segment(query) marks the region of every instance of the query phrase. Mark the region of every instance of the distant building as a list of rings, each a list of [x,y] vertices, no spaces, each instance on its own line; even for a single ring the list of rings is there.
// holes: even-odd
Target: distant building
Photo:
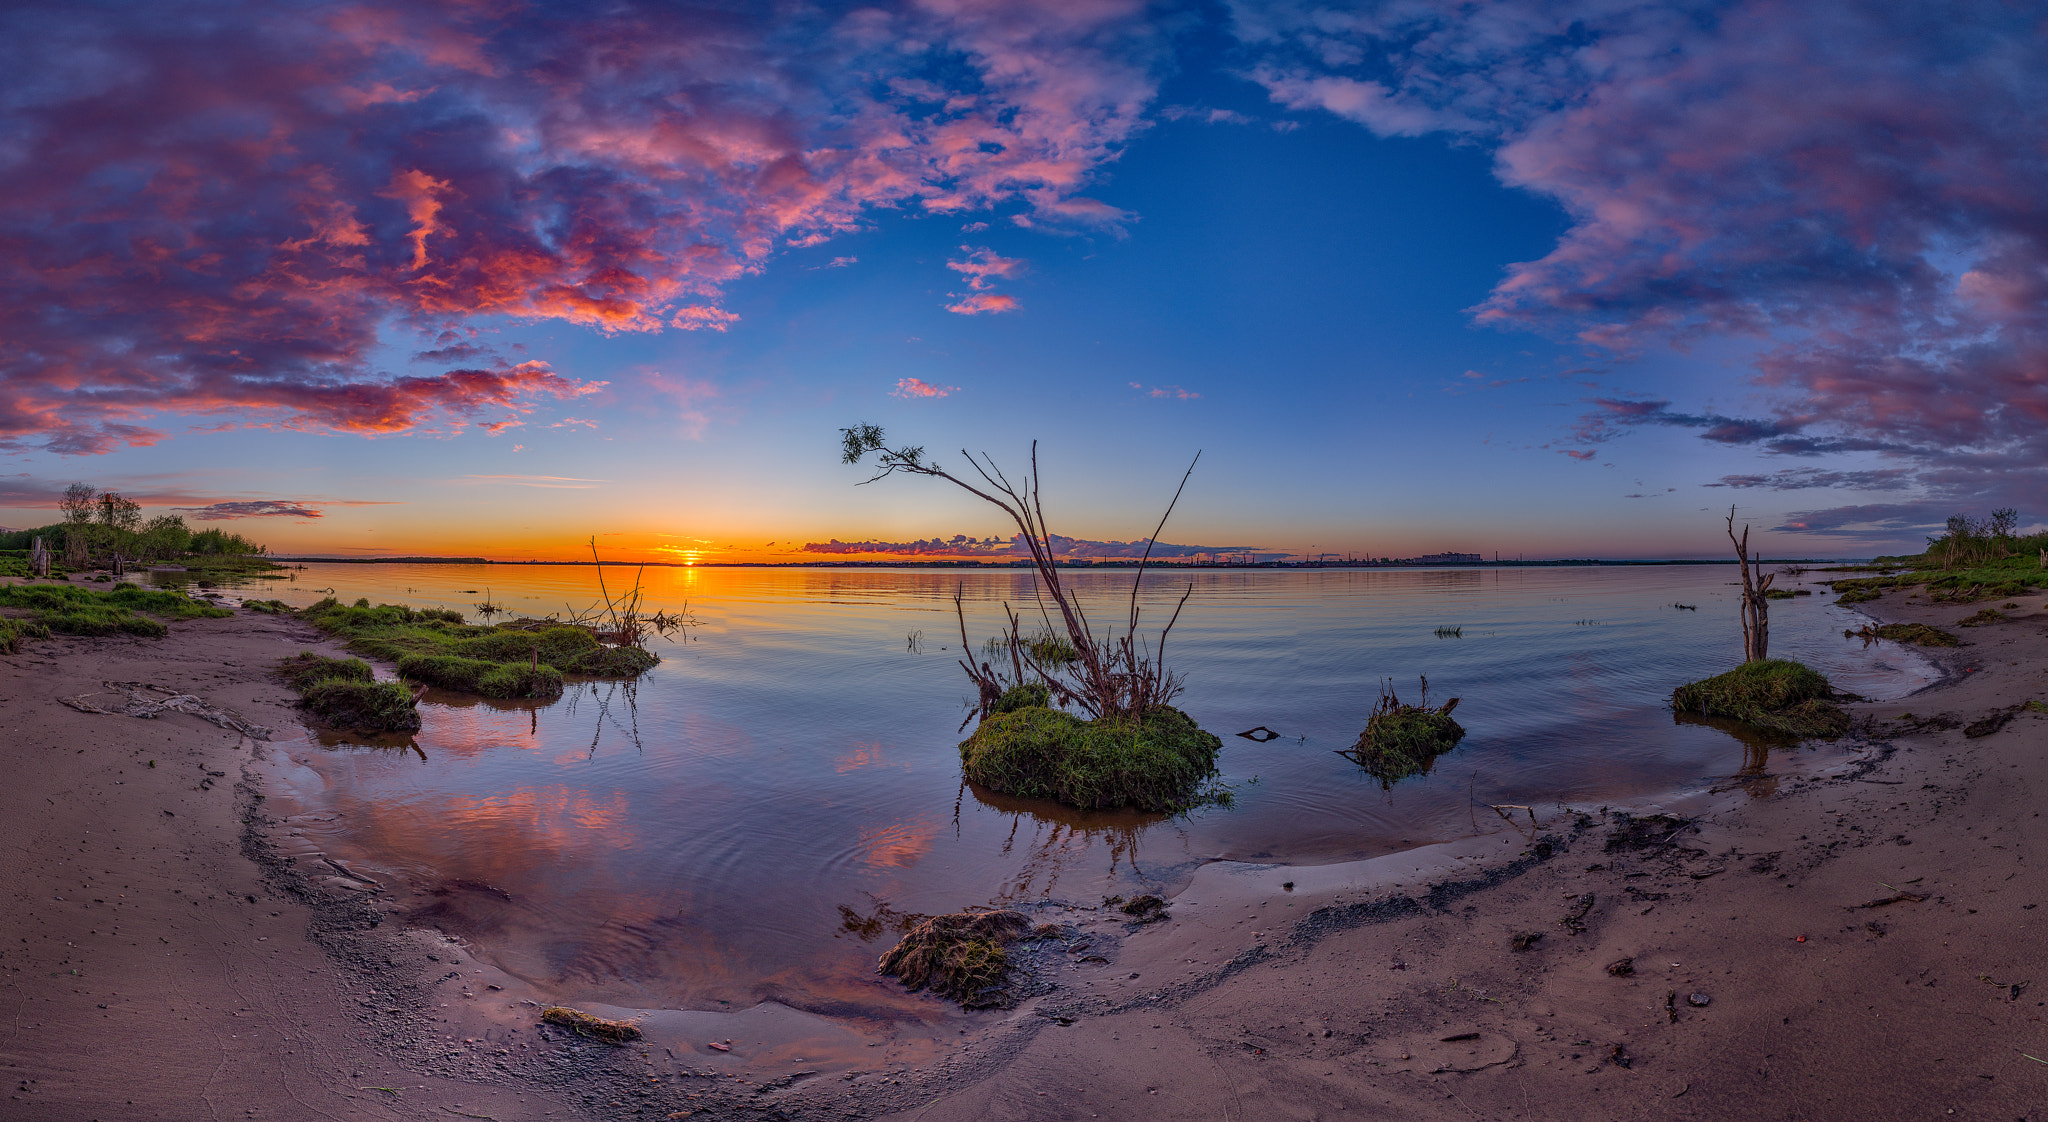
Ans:
[[[1478,564],[1485,562],[1483,555],[1474,553],[1457,553],[1447,552],[1422,556],[1409,559],[1410,564],[1433,565]]]

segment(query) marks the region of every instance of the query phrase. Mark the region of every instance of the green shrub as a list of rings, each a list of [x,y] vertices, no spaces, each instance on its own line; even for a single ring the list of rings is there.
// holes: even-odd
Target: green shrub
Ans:
[[[1671,697],[1675,712],[1733,719],[1803,737],[1837,737],[1848,731],[1849,717],[1833,700],[1834,690],[1825,677],[1802,664],[1789,660],[1754,660],[1720,675],[1679,687]]]
[[[315,682],[304,690],[300,705],[319,723],[328,727],[366,733],[408,733],[420,730],[421,721],[410,694],[402,684],[394,681],[368,682],[336,678]]]
[[[1040,706],[1030,706],[989,716],[960,747],[965,777],[997,792],[1018,797],[1049,799],[1084,810],[1132,807],[1149,811],[1177,812],[1212,800],[1198,792],[1202,784],[1219,773],[1215,763],[1222,743],[1175,708],[1162,706],[1142,718],[1084,721],[1068,713]]]

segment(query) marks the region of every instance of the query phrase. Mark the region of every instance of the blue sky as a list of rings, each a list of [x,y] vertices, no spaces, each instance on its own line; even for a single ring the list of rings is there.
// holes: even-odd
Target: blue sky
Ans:
[[[483,18],[461,5],[329,4],[224,28],[175,3],[123,30],[34,4],[4,18],[70,47],[13,60],[40,79],[9,106],[0,233],[16,250],[0,427],[0,521],[38,525],[65,483],[81,478],[197,521],[276,501],[237,529],[284,551],[571,556],[592,533],[622,553],[707,560],[802,559],[804,543],[1009,534],[998,513],[921,479],[864,486],[834,458],[835,427],[868,420],[937,452],[967,446],[1014,464],[1039,440],[1054,530],[1090,540],[1141,537],[1196,449],[1203,457],[1167,541],[1287,552],[1645,557],[1717,555],[1730,502],[1780,555],[1843,556],[1910,545],[1948,513],[2016,502],[2039,478],[2044,393],[2038,156],[2021,143],[2042,71],[1997,6],[1963,7],[1937,37],[1883,7],[1586,3],[1163,6],[1105,0],[1096,5],[936,2],[776,18],[764,7],[629,8],[643,25],[549,4]],[[2003,76],[1988,94],[1960,58]]]

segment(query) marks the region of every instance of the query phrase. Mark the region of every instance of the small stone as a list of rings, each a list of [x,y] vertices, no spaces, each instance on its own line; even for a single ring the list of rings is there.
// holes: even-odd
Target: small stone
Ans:
[[[1707,995],[1703,993],[1692,993],[1687,1000],[1690,1005],[1696,1007],[1705,1007],[1710,1004],[1711,998]]]

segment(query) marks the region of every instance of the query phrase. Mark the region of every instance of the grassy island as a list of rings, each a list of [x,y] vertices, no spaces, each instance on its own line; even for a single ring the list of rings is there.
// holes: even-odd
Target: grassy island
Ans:
[[[1437,757],[1454,749],[1466,732],[1450,715],[1460,702],[1456,697],[1435,708],[1428,704],[1427,679],[1423,678],[1420,704],[1401,703],[1390,682],[1383,682],[1381,696],[1357,742],[1343,753],[1388,787],[1402,778],[1428,773]]]
[[[1015,705],[1032,684],[1007,691],[1005,701],[960,746],[963,771],[967,779],[1007,796],[1049,799],[1087,811],[1128,807],[1157,812],[1179,812],[1207,802],[1223,801],[1228,795],[1203,793],[1202,784],[1218,775],[1216,760],[1223,743],[1177,709],[1160,705],[1139,718],[1119,717],[1085,720],[1042,703]],[[1044,697],[1044,687],[1036,686],[1036,699]]]
[[[1671,697],[1672,708],[1678,713],[1727,718],[1800,737],[1839,737],[1848,731],[1848,714],[1833,701],[1835,691],[1826,677],[1800,663],[1776,658],[1749,661],[1726,673],[1679,687]]]
[[[658,657],[638,647],[605,645],[592,628],[542,620],[521,620],[499,625],[472,625],[458,612],[386,604],[371,607],[365,599],[348,606],[330,597],[305,608],[299,615],[323,630],[346,640],[350,651],[395,663],[400,676],[424,684],[494,699],[552,699],[562,695],[565,673],[604,678],[633,677],[658,664]]]

